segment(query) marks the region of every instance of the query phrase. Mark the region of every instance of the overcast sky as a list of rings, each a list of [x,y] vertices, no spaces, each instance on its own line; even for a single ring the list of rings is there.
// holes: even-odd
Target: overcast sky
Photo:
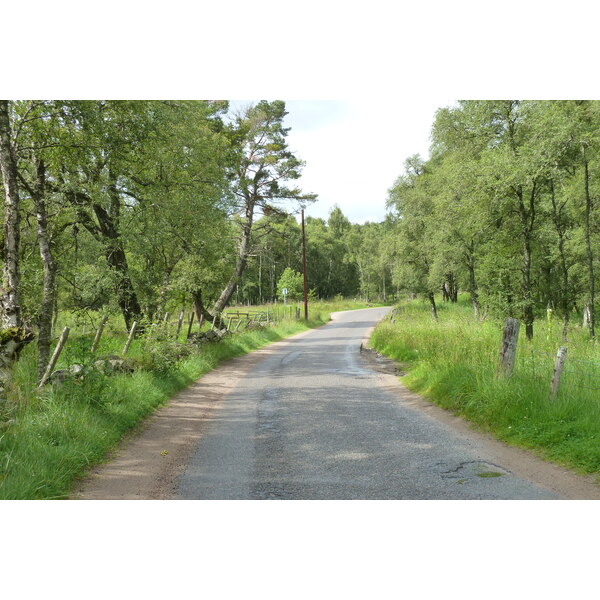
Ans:
[[[307,215],[326,218],[334,205],[338,204],[351,222],[382,221],[385,217],[387,191],[402,172],[404,160],[411,155],[417,153],[424,157],[428,156],[431,129],[436,109],[454,104],[452,99],[432,99],[383,100],[374,98],[345,101],[328,100],[286,101],[286,125],[291,128],[288,137],[289,148],[306,163],[302,177],[298,182],[303,191],[317,193],[320,199],[306,210]],[[234,105],[243,105],[249,102],[238,101]]]

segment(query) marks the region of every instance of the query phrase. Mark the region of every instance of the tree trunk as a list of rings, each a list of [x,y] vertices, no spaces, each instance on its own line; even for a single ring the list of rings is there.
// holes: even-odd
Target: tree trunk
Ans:
[[[478,318],[480,307],[476,281],[475,268],[475,261],[473,255],[474,248],[473,247],[473,242],[471,242],[467,256],[467,266],[469,274],[469,294],[470,294],[475,318]]]
[[[36,180],[33,190],[33,199],[36,213],[38,240],[43,269],[43,291],[38,322],[38,381],[41,381],[47,367],[50,355],[52,324],[56,293],[55,280],[56,269],[49,241],[45,193],[46,178],[45,167],[43,160],[36,160]]]
[[[449,300],[449,296],[447,288],[447,284],[445,281],[441,287],[441,289],[443,302],[447,302]]]
[[[111,239],[106,241],[105,253],[109,265],[118,276],[116,293],[118,303],[124,318],[128,331],[135,320],[139,321],[142,317],[142,311],[135,292],[129,275],[127,259],[120,239]]]
[[[443,287],[444,289],[444,301],[450,301],[453,303],[457,303],[458,288],[455,277],[453,272],[446,273],[446,280]]]
[[[438,318],[434,295],[432,292],[428,292],[428,298],[430,302],[432,315],[435,320]]]
[[[111,201],[110,212],[98,203],[93,203],[92,207],[96,216],[104,243],[107,262],[117,276],[117,285],[116,290],[118,303],[124,317],[127,329],[131,328],[133,321],[140,321],[142,317],[142,310],[130,278],[127,260],[119,230],[118,222],[120,213],[120,201],[116,185],[116,176],[110,171],[109,176],[111,183],[109,193]],[[142,328],[138,327],[138,332]]]
[[[524,320],[526,328],[526,336],[529,341],[533,338],[533,325],[534,321],[533,306],[533,300],[531,290],[531,247],[530,240],[526,239],[524,243],[523,283],[524,291],[524,309],[523,307]]]
[[[587,159],[584,159],[585,195],[586,204],[585,221],[585,235],[586,251],[588,270],[589,283],[588,292],[589,320],[588,325],[591,338],[595,338],[595,278],[593,260],[593,256],[591,244],[590,221],[592,206],[589,188],[589,169]]]
[[[250,239],[252,230],[255,201],[250,198],[247,201],[245,215],[246,219],[242,229],[242,236],[240,242],[238,256],[234,271],[229,281],[221,293],[214,305],[212,311],[213,315],[219,315],[227,305],[246,267],[248,255],[250,251]]]
[[[197,320],[199,324],[203,323],[205,321],[212,322],[214,318],[215,328],[220,329],[225,328],[225,324],[217,313],[212,316],[203,304],[202,291],[201,289],[196,289],[192,294],[193,305]]]
[[[0,368],[7,366],[17,358],[24,344],[33,339],[33,334],[23,327],[20,302],[20,271],[19,267],[20,223],[20,201],[17,180],[17,169],[11,142],[11,131],[9,115],[9,101],[3,99],[0,103],[0,171],[2,175],[4,190],[5,234],[4,245],[4,258],[3,281],[0,290],[0,324],[4,330],[0,342]]]
[[[523,300],[523,319],[525,323],[527,340],[533,339],[533,326],[534,322],[533,301],[531,278],[531,270],[532,252],[531,247],[533,227],[535,216],[535,206],[536,184],[534,181],[529,200],[529,208],[526,209],[523,199],[523,190],[519,187],[516,191],[519,203],[519,212],[521,219],[523,242],[523,255],[522,278]]]
[[[458,285],[457,281],[456,281],[453,276],[453,281],[451,298],[451,302],[453,303],[457,303],[458,301]]]
[[[565,233],[561,215],[564,204],[560,208],[557,206],[553,182],[551,180],[550,184],[552,207],[553,211],[552,214],[555,227],[559,240],[558,246],[561,263],[562,281],[562,286],[561,301],[563,316],[563,340],[566,340],[570,315],[569,305],[568,270],[564,245],[565,241]]]
[[[20,233],[19,227],[20,223],[20,201],[17,182],[17,170],[12,148],[9,114],[9,101],[3,100],[0,103],[0,167],[2,174],[5,196],[5,229],[3,283],[0,293],[0,316],[3,328],[19,328],[21,324],[19,256]]]

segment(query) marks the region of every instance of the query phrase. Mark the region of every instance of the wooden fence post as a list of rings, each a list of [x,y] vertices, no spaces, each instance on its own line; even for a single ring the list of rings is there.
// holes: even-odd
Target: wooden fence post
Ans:
[[[65,327],[63,331],[48,365],[44,374],[38,385],[38,388],[41,388],[47,381],[51,374],[69,335],[70,327]]]
[[[505,323],[502,342],[500,349],[498,371],[498,375],[504,377],[510,377],[513,371],[516,354],[520,326],[520,322],[516,319],[509,317]]]
[[[184,315],[185,315],[184,311],[181,311],[178,321],[176,336],[175,335],[176,339],[180,336],[179,335],[182,325],[184,319]]]
[[[124,357],[128,350],[134,335],[137,328],[137,321],[135,321],[132,325],[130,333],[126,343],[122,352],[122,354]]]
[[[189,339],[191,332],[192,327],[195,315],[195,312],[192,310],[189,322],[187,333],[186,340]]]
[[[95,353],[98,347],[100,339],[102,335],[104,327],[107,321],[108,317],[106,315],[102,317],[92,345],[91,352],[92,354]]]
[[[551,400],[556,400],[560,383],[561,376],[566,358],[567,350],[566,346],[559,347],[555,361],[551,384],[551,388],[550,393]]]

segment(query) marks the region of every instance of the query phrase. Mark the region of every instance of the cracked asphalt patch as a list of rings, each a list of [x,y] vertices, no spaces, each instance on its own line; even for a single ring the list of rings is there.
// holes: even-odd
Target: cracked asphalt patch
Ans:
[[[486,478],[490,478],[499,477],[511,474],[507,470],[497,465],[483,461],[467,461],[461,463],[456,467],[442,472],[441,477],[445,479],[458,479],[464,482],[475,477]]]

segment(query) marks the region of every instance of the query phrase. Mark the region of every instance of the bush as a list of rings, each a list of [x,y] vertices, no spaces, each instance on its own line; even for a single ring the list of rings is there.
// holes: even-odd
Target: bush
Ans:
[[[304,285],[303,287],[303,275],[288,267],[284,271],[277,285],[278,295],[281,299],[285,298],[281,290],[286,289],[288,290],[287,298],[293,300],[301,299],[303,296]]]

